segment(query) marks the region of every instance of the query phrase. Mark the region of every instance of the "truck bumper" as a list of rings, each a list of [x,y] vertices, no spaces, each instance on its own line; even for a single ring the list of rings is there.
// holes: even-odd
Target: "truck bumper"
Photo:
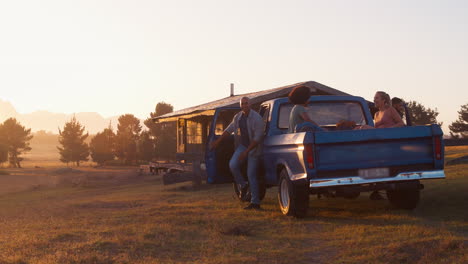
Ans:
[[[434,179],[445,179],[445,174],[443,170],[438,170],[434,171],[428,171],[404,172],[397,175],[393,177],[379,178],[372,178],[368,179],[357,176],[353,176],[337,178],[319,179],[314,179],[310,180],[309,185],[310,189],[311,188],[332,187],[336,186],[357,185],[369,184],[387,182],[397,182],[417,180]]]

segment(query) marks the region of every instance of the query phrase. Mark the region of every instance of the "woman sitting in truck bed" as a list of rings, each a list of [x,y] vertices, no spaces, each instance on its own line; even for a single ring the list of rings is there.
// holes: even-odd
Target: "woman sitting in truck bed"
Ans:
[[[382,91],[377,91],[374,97],[374,103],[378,110],[374,116],[374,127],[366,125],[361,126],[355,129],[383,128],[402,127],[405,125],[400,115],[394,107],[392,107],[390,97],[388,94]]]
[[[392,107],[390,97],[388,94],[382,91],[377,91],[374,97],[375,106],[380,110],[375,113],[374,118],[374,128],[378,128],[403,127],[405,125],[400,115],[394,107]]]
[[[305,86],[298,86],[291,91],[288,96],[290,102],[295,104],[290,113],[289,120],[289,126],[288,133],[295,133],[295,127],[299,124],[305,122],[309,122],[313,124],[318,126],[318,124],[312,120],[309,116],[307,111],[308,103],[311,93],[309,88]]]

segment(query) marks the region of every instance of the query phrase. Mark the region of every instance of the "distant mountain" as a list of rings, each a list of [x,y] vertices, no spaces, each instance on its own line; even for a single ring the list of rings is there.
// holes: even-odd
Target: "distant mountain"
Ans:
[[[6,101],[4,101],[0,99],[0,122],[2,122],[6,119],[12,117],[16,118],[18,114],[16,111],[16,110],[10,102]]]
[[[115,132],[118,122],[118,116],[106,118],[102,117],[100,114],[93,112],[84,112],[72,114],[56,113],[45,111],[36,111],[32,113],[24,114],[18,113],[11,103],[0,99],[0,123],[11,117],[16,118],[21,124],[27,128],[31,128],[33,132],[42,130],[58,134],[58,128],[63,129],[65,123],[71,120],[74,115],[79,122],[81,123],[90,134],[95,134],[108,127],[110,121]],[[142,119],[140,124],[144,126]]]

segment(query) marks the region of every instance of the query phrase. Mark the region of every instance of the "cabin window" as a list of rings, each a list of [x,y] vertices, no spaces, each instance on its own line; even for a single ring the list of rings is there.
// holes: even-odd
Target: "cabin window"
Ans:
[[[200,122],[196,122],[189,120],[187,120],[187,143],[190,144],[201,144],[202,142],[202,125]]]

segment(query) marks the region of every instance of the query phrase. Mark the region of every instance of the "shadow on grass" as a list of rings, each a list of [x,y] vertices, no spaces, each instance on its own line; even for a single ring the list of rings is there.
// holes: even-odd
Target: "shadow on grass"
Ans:
[[[177,184],[176,186],[170,187],[166,187],[165,189],[166,191],[177,192],[190,192],[205,191],[209,190],[216,189],[216,187],[215,185],[203,184],[196,186],[189,184],[183,184],[185,185]]]
[[[50,240],[48,240],[52,243],[56,243],[73,242],[79,242],[84,241],[84,237],[80,235],[68,233],[62,233],[64,234],[59,234],[54,237]]]
[[[416,215],[409,211],[396,209],[389,204],[387,200],[373,201],[367,201],[363,198],[351,201],[337,198],[326,201],[320,200],[311,201],[311,207],[309,207],[308,214],[306,219],[310,219],[334,223],[337,224],[348,224],[355,223],[373,225],[393,224],[397,223],[402,224],[409,224],[417,221]]]
[[[88,256],[86,257],[85,257],[74,259],[61,258],[58,263],[69,264],[97,264],[95,263],[104,264],[112,264],[117,263],[116,261],[111,259],[110,257],[92,256]]]
[[[139,201],[115,201],[109,202],[99,201],[96,201],[92,202],[78,204],[76,204],[73,206],[82,209],[124,209],[135,208],[143,206],[143,205],[144,204]]]
[[[3,264],[28,264],[30,263],[23,260],[19,260],[8,262],[6,262],[2,260],[1,261],[0,263]]]
[[[220,231],[221,234],[229,236],[243,236],[248,237],[253,236],[252,229],[254,228],[250,226],[246,226],[238,225],[240,226],[227,227]]]
[[[409,225],[438,226],[460,236],[466,237],[468,233],[466,223],[468,220],[468,211],[466,208],[467,194],[463,192],[458,192],[452,193],[443,189],[438,190],[429,190],[421,195],[421,200],[417,208],[413,210],[407,210],[395,208],[387,200],[377,201],[366,201],[364,197],[353,201],[338,198],[325,200],[311,200],[311,205],[305,220],[315,220],[327,222],[339,225],[353,224],[379,226]]]

